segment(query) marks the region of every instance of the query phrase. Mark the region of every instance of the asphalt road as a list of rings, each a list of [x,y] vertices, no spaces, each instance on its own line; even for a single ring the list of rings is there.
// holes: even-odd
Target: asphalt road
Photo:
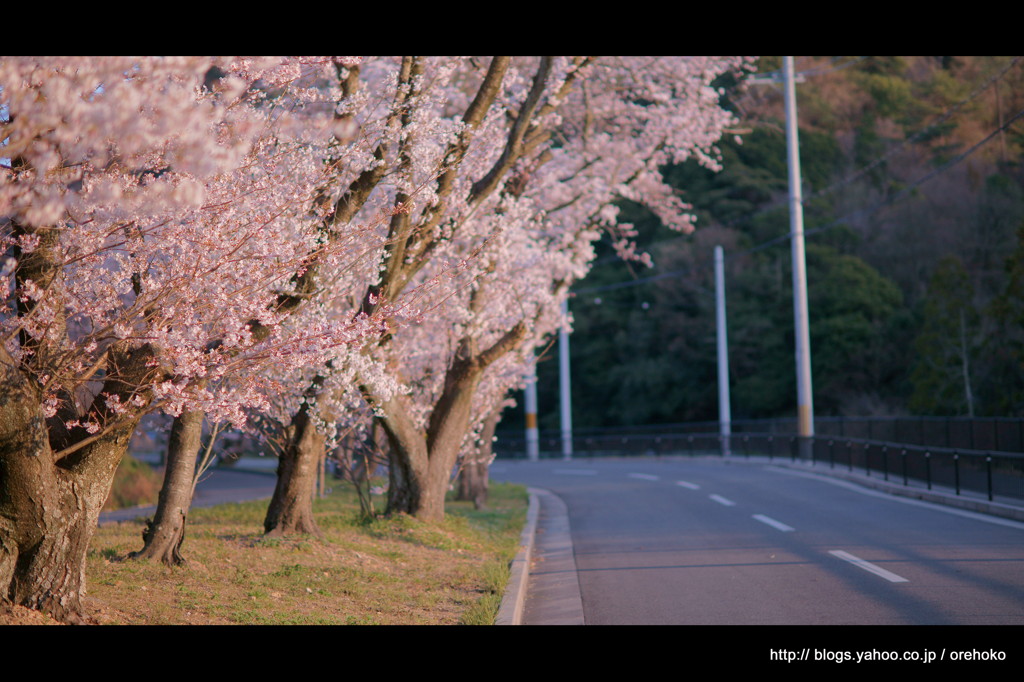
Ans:
[[[749,624],[753,625],[886,624],[1024,624],[1024,524],[887,495],[835,479],[763,464],[729,463],[711,459],[597,459],[568,462],[494,462],[491,478],[523,483],[552,491],[567,504],[585,624]]]

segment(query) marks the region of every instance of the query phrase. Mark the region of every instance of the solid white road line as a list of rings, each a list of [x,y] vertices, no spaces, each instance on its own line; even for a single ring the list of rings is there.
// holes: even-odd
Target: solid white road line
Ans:
[[[753,518],[772,527],[784,532],[791,532],[795,530],[794,528],[788,525],[761,514],[754,514]]]
[[[642,473],[629,473],[627,477],[638,479],[648,480],[655,481],[659,480],[659,476],[655,475],[648,474]]]
[[[686,481],[676,481],[676,485],[693,490],[697,490],[701,487],[699,485]]]
[[[576,475],[596,475],[598,471],[589,469],[554,469],[553,474]]]
[[[908,579],[904,578],[878,566],[841,550],[832,550],[829,553],[854,565],[894,583],[905,582],[909,582]]]
[[[709,495],[710,499],[719,503],[726,506],[735,506],[736,503],[723,497],[716,494],[711,494],[713,495]]]

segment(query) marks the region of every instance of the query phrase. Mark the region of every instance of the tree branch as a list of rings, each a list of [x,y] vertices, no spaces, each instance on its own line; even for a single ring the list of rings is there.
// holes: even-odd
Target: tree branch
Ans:
[[[511,130],[504,150],[489,172],[472,186],[468,201],[470,205],[476,204],[491,193],[498,184],[501,178],[522,155],[522,141],[529,127],[533,122],[533,116],[538,108],[552,68],[552,57],[542,57],[530,91]]]

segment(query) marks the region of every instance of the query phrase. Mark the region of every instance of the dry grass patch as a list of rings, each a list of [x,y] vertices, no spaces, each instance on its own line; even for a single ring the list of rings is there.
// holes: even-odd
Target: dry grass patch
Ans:
[[[517,549],[519,533],[525,520],[526,496],[522,487],[494,485],[490,510],[476,513],[469,503],[449,502],[449,514],[443,524],[426,524],[406,516],[362,520],[354,491],[338,489],[314,507],[326,541],[311,538],[263,539],[261,530],[266,501],[193,510],[183,551],[190,564],[175,569],[147,561],[126,560],[128,552],[141,548],[141,520],[98,529],[89,554],[87,606],[100,623],[133,624],[444,624],[492,622],[507,578],[507,565]]]

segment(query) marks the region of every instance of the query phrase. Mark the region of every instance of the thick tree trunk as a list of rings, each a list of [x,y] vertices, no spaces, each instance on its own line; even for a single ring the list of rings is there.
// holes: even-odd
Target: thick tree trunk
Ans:
[[[398,394],[380,403],[381,414],[378,418],[388,434],[389,440],[390,483],[387,511],[408,513],[422,520],[439,521],[443,519],[445,498],[456,461],[471,420],[473,399],[481,377],[488,366],[523,340],[527,332],[526,324],[520,322],[489,348],[481,352],[476,350],[471,339],[464,339],[446,375],[443,390],[431,413],[425,434],[411,419],[412,409],[406,396]]]
[[[109,494],[114,472],[125,452],[137,420],[121,425],[116,431],[78,451],[75,461],[54,463],[42,418],[27,421],[24,432],[12,439],[9,431],[0,438],[0,596],[17,604],[45,612],[64,622],[86,622],[81,604],[85,593],[85,569],[88,546],[96,527],[100,511]]]
[[[379,423],[384,429],[389,442],[388,455],[389,486],[386,513],[405,513],[415,515],[420,507],[429,468],[429,462],[425,434],[417,428],[410,418],[409,406],[404,396],[396,395],[385,403],[383,414],[377,417]]]
[[[444,520],[445,499],[456,457],[457,451],[447,452],[431,451],[428,461],[423,462],[408,451],[393,446],[389,452],[389,484],[387,513],[404,513],[412,515],[421,520],[434,522]]]
[[[451,368],[444,393],[433,410],[426,434],[416,428],[409,417],[410,412],[403,395],[395,396],[386,404],[381,422],[389,436],[389,480],[388,513],[408,513],[422,520],[439,521],[443,519],[445,498],[459,451],[470,421],[473,395],[481,372],[476,367],[464,366]]]
[[[440,475],[443,468],[442,460],[451,461],[445,472],[450,475],[458,451],[447,453],[428,449],[425,434],[409,428],[405,419],[396,419],[394,414],[382,421],[389,438],[389,480],[387,514],[406,513],[426,521],[441,521],[444,515],[444,500],[449,481],[449,475]]]
[[[294,418],[288,429],[288,441],[279,459],[275,492],[268,509],[264,524],[265,532],[268,536],[284,536],[304,533],[322,536],[321,532],[314,519],[312,505],[319,461],[325,454],[324,436],[318,432],[305,406]]]
[[[204,413],[200,411],[189,411],[176,418],[173,423],[167,449],[167,465],[155,515],[143,533],[144,547],[129,557],[158,560],[167,565],[183,565],[186,561],[180,550],[185,536],[186,521],[192,499],[196,463],[201,441]]]
[[[12,357],[0,345],[0,599],[45,612],[66,622],[85,622],[82,601],[85,591],[85,570],[87,550],[116,471],[143,411],[119,419],[101,404],[93,406],[89,417],[110,425],[104,433],[91,436],[81,427],[76,427],[71,437],[78,440],[57,456],[52,447],[37,386],[17,369]],[[125,352],[110,351],[107,377],[101,394],[120,397],[124,405],[152,371],[146,367],[152,357],[152,349],[145,347]]]

